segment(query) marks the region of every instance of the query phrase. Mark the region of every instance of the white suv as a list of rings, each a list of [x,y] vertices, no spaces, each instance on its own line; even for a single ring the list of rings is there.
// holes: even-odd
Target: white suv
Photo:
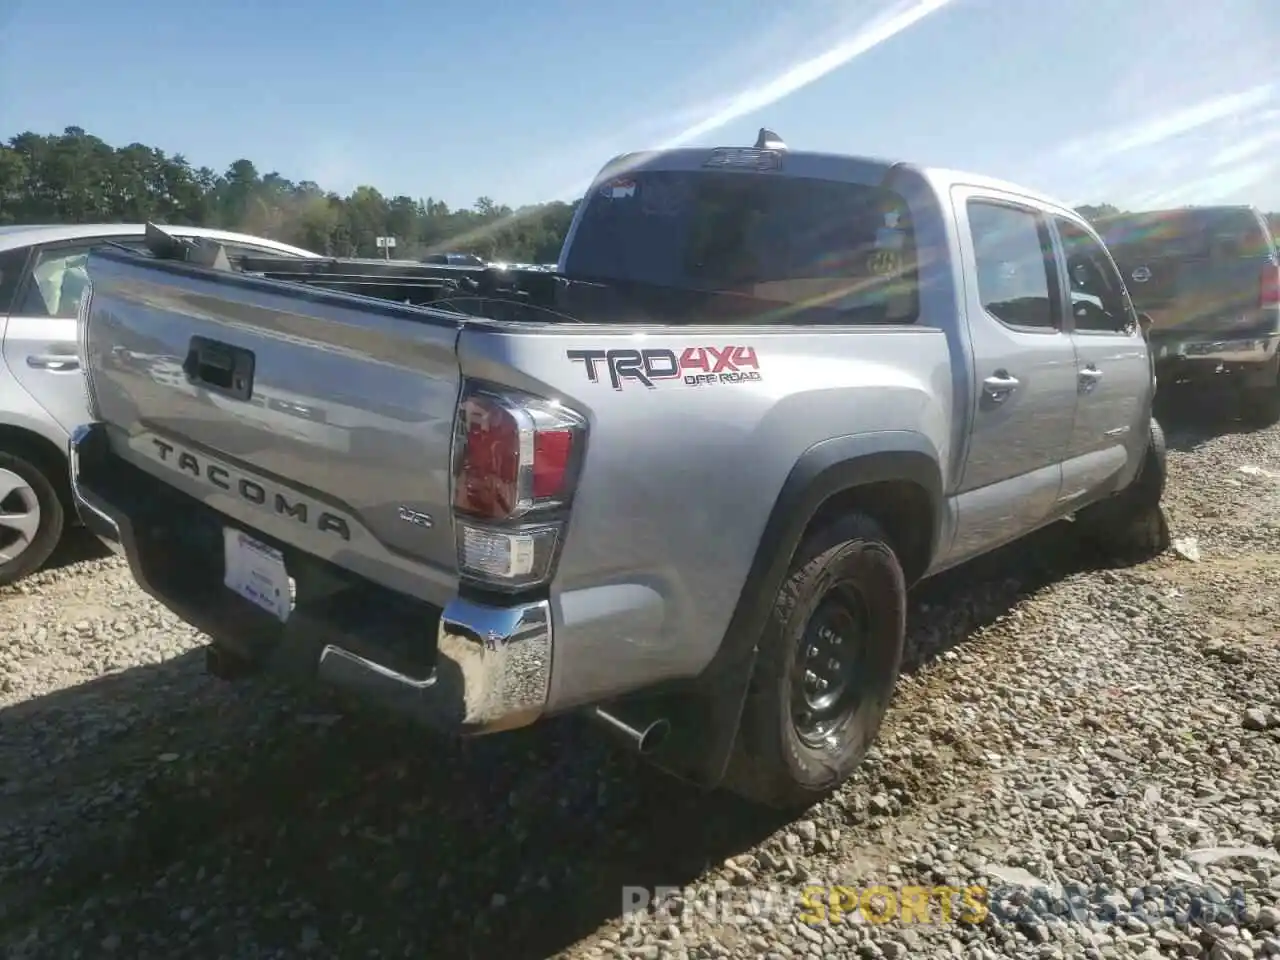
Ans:
[[[87,280],[83,265],[90,247],[109,241],[142,247],[145,224],[86,224],[76,225],[0,227],[0,586],[12,582],[42,567],[57,545],[67,524],[77,521],[69,490],[66,453],[70,430],[88,419],[77,352],[76,318]],[[192,227],[165,227],[179,236],[212,238],[224,244],[229,256],[251,254],[318,258],[318,254],[263,238],[220,230]]]

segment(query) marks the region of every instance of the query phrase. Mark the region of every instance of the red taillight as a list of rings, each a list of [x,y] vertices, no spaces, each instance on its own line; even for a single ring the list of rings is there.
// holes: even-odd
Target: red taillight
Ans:
[[[460,449],[455,482],[454,506],[460,512],[487,518],[504,518],[514,512],[519,498],[520,430],[514,415],[498,403],[481,397],[472,397],[463,401],[459,409]]]
[[[581,428],[576,416],[530,400],[526,405],[486,394],[475,394],[463,400],[459,409],[459,452],[455,483],[454,507],[460,512],[482,518],[500,520],[524,513],[548,501],[555,501],[564,494],[574,448],[574,436]]]
[[[535,434],[532,485],[532,496],[535,501],[557,497],[563,492],[573,450],[574,432],[570,429],[539,430]]]
[[[557,510],[569,502],[586,427],[584,418],[558,404],[525,395],[468,387],[457,413],[453,500],[460,572],[489,585],[507,589],[527,587],[547,579],[565,520]]]
[[[1262,307],[1280,305],[1280,267],[1270,264],[1263,267],[1260,277],[1260,287],[1259,302]]]

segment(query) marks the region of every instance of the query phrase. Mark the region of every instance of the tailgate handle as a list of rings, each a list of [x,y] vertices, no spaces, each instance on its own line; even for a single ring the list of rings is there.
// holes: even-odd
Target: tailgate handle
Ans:
[[[255,361],[254,354],[249,350],[200,336],[193,336],[190,341],[189,349],[182,367],[189,381],[230,397],[246,401],[250,399],[252,394]]]

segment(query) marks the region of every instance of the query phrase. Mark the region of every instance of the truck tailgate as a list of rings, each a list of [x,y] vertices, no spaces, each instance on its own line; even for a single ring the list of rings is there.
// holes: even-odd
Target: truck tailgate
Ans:
[[[173,263],[104,248],[91,254],[88,266],[92,286],[82,334],[94,417],[106,424],[111,452],[215,509],[231,522],[433,603],[444,603],[456,582],[456,554],[449,518],[449,463],[460,376],[455,350],[459,327],[447,314]]]

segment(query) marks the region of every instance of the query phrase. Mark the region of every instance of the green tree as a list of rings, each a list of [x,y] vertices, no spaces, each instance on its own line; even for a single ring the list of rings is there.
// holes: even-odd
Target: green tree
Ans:
[[[22,153],[8,146],[0,144],[0,225],[18,222],[21,211],[21,204],[26,199],[28,172],[26,160]]]
[[[1095,224],[1104,219],[1122,213],[1120,209],[1108,202],[1094,205],[1083,205],[1076,208],[1076,212],[1090,222]]]
[[[376,236],[395,236],[397,257],[418,258],[430,252],[459,251],[511,262],[549,262],[556,258],[576,205],[556,202],[514,210],[484,195],[469,209],[452,209],[438,198],[386,197],[373,186],[360,186],[344,198],[313,182],[295,182],[278,172],[262,173],[252,159],[240,158],[221,173],[205,167],[193,168],[185,157],[137,142],[115,148],[78,127],[68,127],[60,134],[19,133],[0,145],[0,223],[92,222],[155,222],[218,226],[276,239],[332,256],[377,256]]]

